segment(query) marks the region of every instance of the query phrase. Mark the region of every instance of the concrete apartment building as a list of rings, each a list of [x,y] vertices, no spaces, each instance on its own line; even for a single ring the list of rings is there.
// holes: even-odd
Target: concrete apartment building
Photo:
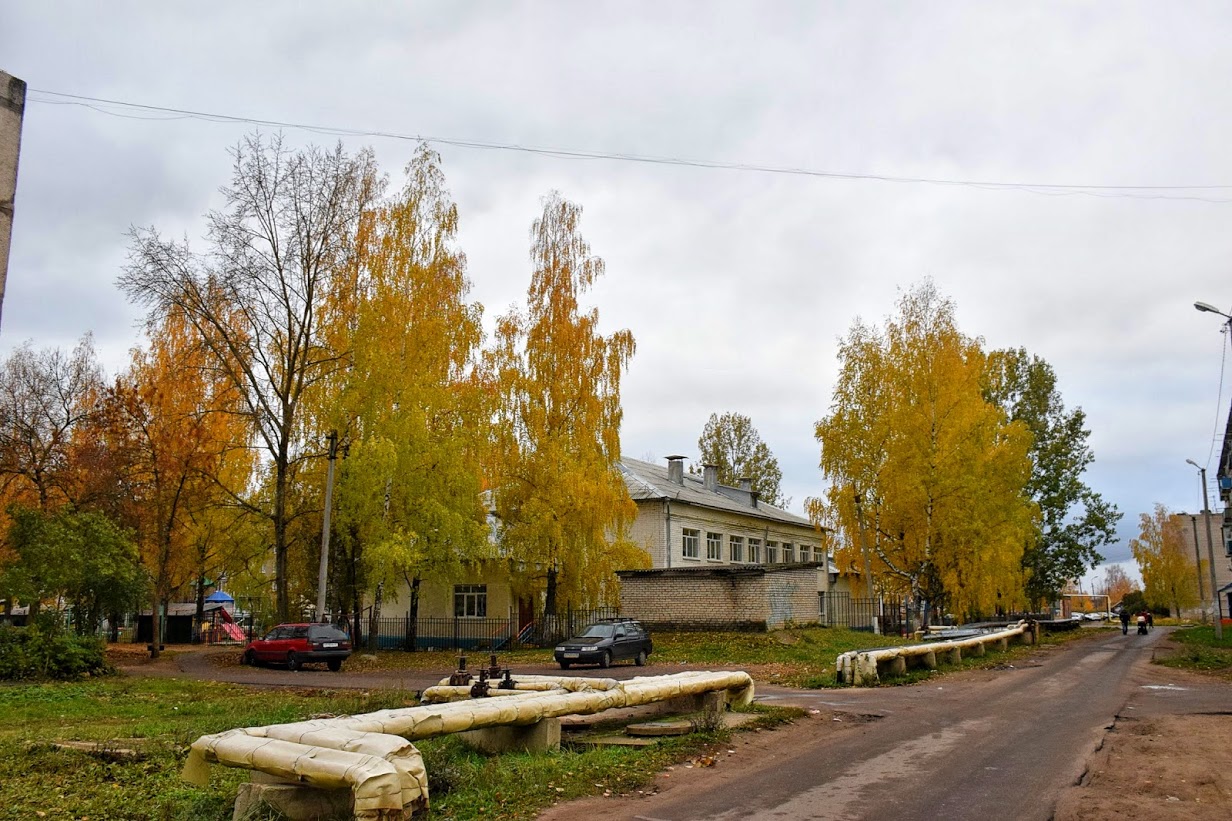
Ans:
[[[1211,577],[1208,558],[1213,553],[1215,584],[1224,618],[1232,617],[1232,552],[1229,548],[1229,540],[1224,530],[1225,512],[1193,513],[1179,512],[1171,516],[1178,525],[1185,545],[1185,556],[1200,559],[1202,598],[1202,612],[1208,611],[1211,598]],[[1213,548],[1208,554],[1208,544]],[[1208,531],[1211,535],[1208,543]]]

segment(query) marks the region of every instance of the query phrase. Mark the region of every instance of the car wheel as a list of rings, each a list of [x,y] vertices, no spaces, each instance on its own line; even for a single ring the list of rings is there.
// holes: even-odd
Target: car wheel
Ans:
[[[340,671],[342,664],[342,659],[331,659],[327,661],[328,669],[333,672],[336,672]]]
[[[288,669],[292,671],[298,671],[301,667],[301,662],[298,656],[293,652],[288,653],[287,664]]]
[[[647,654],[645,650],[641,650],[635,658],[635,664],[638,666],[645,666],[647,659]]]
[[[605,669],[610,667],[612,660],[612,656],[611,651],[605,651],[602,656],[599,663],[600,667]]]
[[[571,668],[571,663],[566,661],[559,662],[560,669],[567,670]]]
[[[242,654],[241,663],[246,666],[256,666],[256,660],[251,650],[247,650]]]

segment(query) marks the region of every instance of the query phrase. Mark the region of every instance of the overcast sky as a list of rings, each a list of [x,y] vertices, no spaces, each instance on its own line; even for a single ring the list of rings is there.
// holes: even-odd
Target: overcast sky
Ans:
[[[1086,411],[1096,458],[1088,482],[1126,513],[1110,561],[1126,560],[1140,515],[1159,501],[1176,511],[1200,509],[1201,485],[1186,458],[1215,469],[1232,385],[1223,386],[1225,339],[1218,316],[1194,311],[1195,299],[1232,311],[1232,48],[1232,6],[1221,2],[733,3],[110,3],[8,0],[0,11],[0,68],[29,83],[0,356],[23,342],[67,348],[89,331],[111,376],[125,366],[140,314],[114,287],[133,224],[197,240],[230,170],[227,151],[251,126],[104,106],[68,105],[50,92],[339,129],[824,172],[849,178],[556,157],[436,143],[461,218],[460,239],[487,322],[523,298],[529,281],[528,232],[544,194],[555,188],[584,208],[582,230],[608,269],[592,295],[606,329],[631,328],[639,348],[624,384],[623,451],[636,458],[696,453],[697,437],[712,411],[748,414],[780,462],[794,511],[822,489],[813,424],[827,413],[836,372],[836,344],[857,317],[878,324],[894,311],[897,295],[928,277],[956,304],[961,330],[995,348],[1023,346],[1055,367],[1066,404]],[[396,183],[415,141],[347,135],[348,149],[371,145]],[[877,180],[869,176],[1025,184],[999,187]],[[333,134],[289,129],[292,142],[333,143]]]

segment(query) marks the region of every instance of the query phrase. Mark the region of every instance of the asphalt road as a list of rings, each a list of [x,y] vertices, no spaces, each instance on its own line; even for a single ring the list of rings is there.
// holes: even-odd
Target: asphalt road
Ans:
[[[667,789],[646,797],[603,804],[602,818],[644,821],[699,821],[703,819],[954,819],[1050,819],[1061,791],[1078,782],[1116,715],[1124,710],[1151,712],[1227,708],[1227,688],[1182,691],[1167,685],[1168,670],[1148,665],[1152,652],[1165,630],[1144,637],[1107,631],[1101,637],[1048,650],[1024,666],[946,677],[933,684],[908,687],[798,692],[761,688],[759,701],[804,706],[821,714],[823,722],[789,731],[758,748],[728,750],[736,754],[702,774],[680,773]],[[595,802],[555,807],[543,817],[558,821],[595,817]],[[841,729],[834,731],[827,721],[844,721]]]

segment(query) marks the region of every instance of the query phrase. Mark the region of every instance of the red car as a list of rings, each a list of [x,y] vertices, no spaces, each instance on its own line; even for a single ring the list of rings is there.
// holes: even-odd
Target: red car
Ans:
[[[251,641],[242,655],[242,663],[255,666],[267,663],[285,663],[290,670],[298,670],[305,663],[325,662],[331,671],[338,671],[351,653],[351,641],[346,633],[329,624],[280,624],[262,638]]]

